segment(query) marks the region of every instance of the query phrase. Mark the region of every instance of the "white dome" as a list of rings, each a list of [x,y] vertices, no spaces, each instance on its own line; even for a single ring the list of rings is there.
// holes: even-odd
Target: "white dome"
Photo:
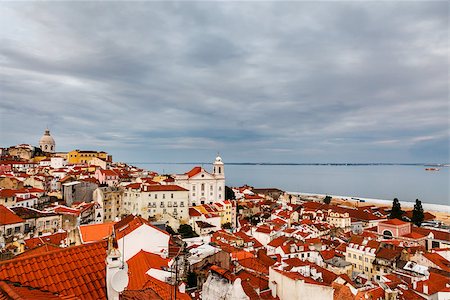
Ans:
[[[39,141],[39,145],[42,150],[46,152],[54,152],[55,148],[55,141],[51,135],[49,129],[46,129],[44,134]]]
[[[217,156],[215,160],[215,162],[222,162],[222,158],[219,156]]]

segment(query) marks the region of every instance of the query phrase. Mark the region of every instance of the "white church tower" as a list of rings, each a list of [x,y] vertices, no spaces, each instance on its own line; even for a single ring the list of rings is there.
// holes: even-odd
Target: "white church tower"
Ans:
[[[224,172],[224,164],[221,157],[219,156],[217,156],[213,164],[213,174],[215,175],[216,179],[222,179],[225,177]]]

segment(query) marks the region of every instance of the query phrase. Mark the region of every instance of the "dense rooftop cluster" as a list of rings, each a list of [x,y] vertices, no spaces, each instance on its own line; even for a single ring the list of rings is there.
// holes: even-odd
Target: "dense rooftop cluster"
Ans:
[[[288,194],[276,188],[255,188],[248,186],[229,188],[225,186],[225,164],[219,156],[213,163],[211,172],[199,166],[180,174],[160,174],[113,161],[106,152],[77,150],[65,153],[56,152],[54,140],[46,136],[38,148],[26,144],[1,149],[0,168],[0,299],[273,299],[450,299],[450,238],[448,230],[427,226],[418,227],[411,222],[412,212],[405,212],[401,219],[390,219],[390,208],[355,202],[347,203],[334,199],[328,204],[318,197],[309,198]],[[425,211],[425,221],[434,221],[435,215]]]

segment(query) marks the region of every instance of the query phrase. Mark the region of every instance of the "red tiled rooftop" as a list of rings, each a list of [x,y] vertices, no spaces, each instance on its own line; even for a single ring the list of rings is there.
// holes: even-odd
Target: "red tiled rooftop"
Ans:
[[[58,246],[61,244],[61,241],[67,238],[67,232],[59,232],[53,234],[42,236],[37,237],[24,240],[25,244],[25,246],[29,249],[30,249],[46,244],[50,244]]]
[[[202,171],[202,168],[199,166],[197,166],[195,167],[185,174],[189,175],[187,176],[190,178],[194,176]]]
[[[6,207],[2,205],[0,205],[0,225],[7,225],[20,223],[24,222],[24,220],[15,214],[13,211]]]
[[[135,290],[142,289],[148,280],[149,276],[145,273],[151,268],[156,269],[168,268],[168,264],[171,259],[166,259],[156,254],[148,252],[142,250],[127,261],[128,266],[129,282],[127,289],[130,290]]]
[[[106,273],[106,242],[100,242],[61,249],[42,254],[32,256],[13,258],[15,259],[0,262],[0,280],[5,280],[27,286],[63,295],[74,295],[82,299],[106,299],[105,281]]]
[[[62,300],[60,299],[68,300],[81,299],[73,295],[68,296],[58,295],[59,294],[24,286],[19,286],[15,284],[3,281],[0,281],[0,300],[11,300],[9,299],[17,300],[31,300],[29,299],[38,300]]]
[[[398,219],[392,219],[385,221],[381,222],[381,224],[386,224],[398,226],[408,224],[410,223],[406,222],[405,222]]]
[[[82,225],[79,227],[80,233],[80,237],[82,241],[82,243],[88,243],[95,242],[107,239],[111,234],[112,234],[114,225],[117,222],[105,222],[107,223],[98,224]]]

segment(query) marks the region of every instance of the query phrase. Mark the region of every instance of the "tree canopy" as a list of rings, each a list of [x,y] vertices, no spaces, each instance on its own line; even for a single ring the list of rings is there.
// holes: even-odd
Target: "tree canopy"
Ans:
[[[412,221],[415,225],[420,227],[424,219],[424,212],[421,201],[418,199],[416,199],[416,202],[413,209],[411,223]]]
[[[403,212],[401,209],[401,205],[398,199],[396,198],[394,198],[392,208],[389,217],[391,219],[401,219]]]
[[[229,187],[227,186],[225,186],[225,199],[230,200],[235,200],[236,198],[234,191]]]
[[[323,200],[325,204],[330,204],[331,203],[332,197],[327,195],[324,199],[325,200]]]

